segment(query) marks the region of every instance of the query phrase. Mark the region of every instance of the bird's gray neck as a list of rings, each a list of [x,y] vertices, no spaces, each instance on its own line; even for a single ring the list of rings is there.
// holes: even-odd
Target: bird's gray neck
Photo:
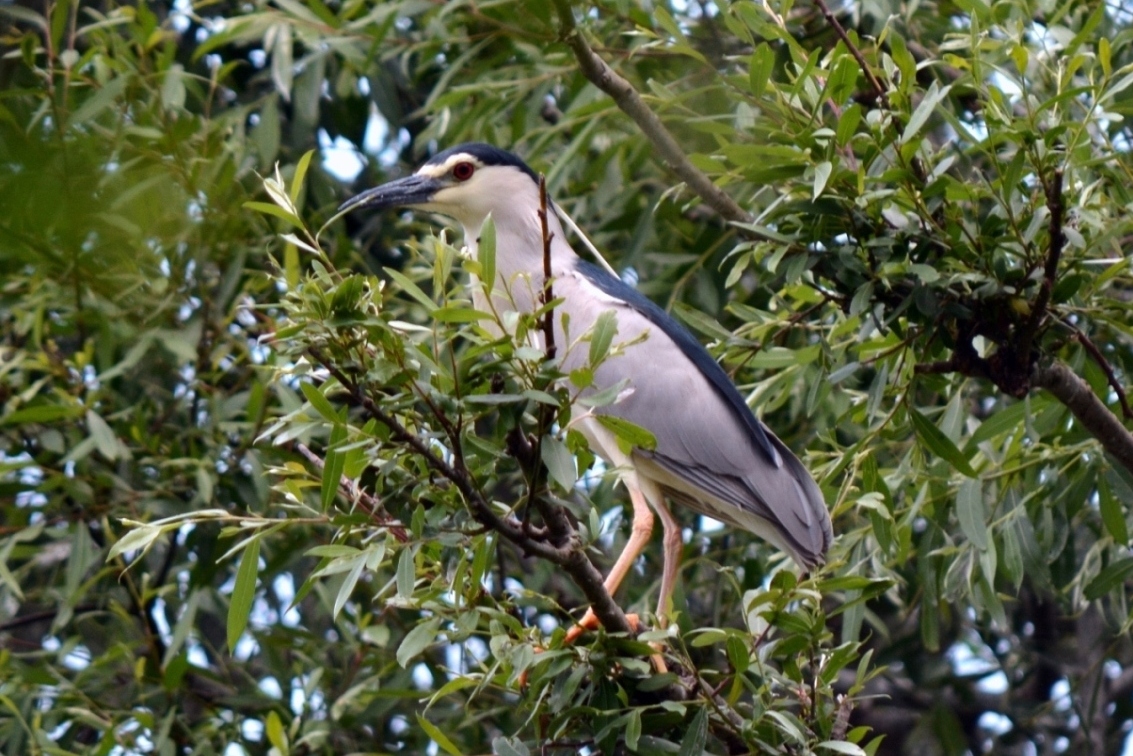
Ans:
[[[496,308],[501,311],[533,312],[537,307],[538,298],[544,283],[544,239],[542,225],[537,213],[517,208],[506,207],[494,210],[492,215],[496,231],[496,279],[493,289],[493,298]],[[550,239],[552,278],[573,269],[578,257],[567,241],[561,224],[553,208],[548,208],[547,228]],[[479,260],[479,246],[484,218],[471,224],[463,224],[469,249]],[[474,294],[479,287],[474,285]]]

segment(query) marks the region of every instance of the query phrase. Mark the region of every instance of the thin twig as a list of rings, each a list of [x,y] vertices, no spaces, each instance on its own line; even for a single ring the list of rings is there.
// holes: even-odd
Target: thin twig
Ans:
[[[611,68],[590,46],[576,25],[571,6],[567,0],[554,0],[563,38],[572,50],[585,77],[601,90],[610,96],[621,110],[629,115],[653,145],[662,161],[698,196],[725,219],[737,223],[751,223],[754,218],[691,162],[657,114],[653,112],[630,83]]]
[[[341,494],[350,501],[354,502],[369,515],[376,524],[389,530],[399,542],[406,543],[409,539],[403,525],[389,517],[381,503],[377,498],[361,489],[354,481],[343,475],[338,482],[338,488]],[[296,443],[296,449],[322,472],[325,473],[325,461],[302,443]]]
[[[554,300],[551,258],[551,244],[553,234],[549,231],[548,222],[548,203],[545,176],[541,174],[539,179],[540,207],[538,214],[540,220],[543,249],[543,267],[544,281],[541,296],[541,305],[545,307]],[[545,342],[545,350],[547,361],[553,360],[556,355],[556,347],[554,337],[554,308],[548,308],[544,314],[542,324]]]
[[[830,9],[824,0],[814,0],[827,22],[835,31],[840,40],[844,43],[857,62],[863,74],[867,79],[875,94],[886,110],[891,109],[886,91],[877,78],[868,62],[857,46],[853,43],[845,29]]]

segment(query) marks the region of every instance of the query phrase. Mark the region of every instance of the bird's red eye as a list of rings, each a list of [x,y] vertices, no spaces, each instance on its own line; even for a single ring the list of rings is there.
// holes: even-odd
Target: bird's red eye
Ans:
[[[459,181],[465,181],[472,177],[475,169],[474,165],[470,162],[460,162],[455,165],[452,170],[453,177]]]

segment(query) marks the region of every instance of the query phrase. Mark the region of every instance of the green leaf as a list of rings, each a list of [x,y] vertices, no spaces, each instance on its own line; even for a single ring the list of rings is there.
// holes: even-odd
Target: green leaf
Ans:
[[[1124,508],[1121,503],[1113,494],[1106,480],[1099,476],[1098,487],[1100,513],[1106,529],[1113,538],[1115,542],[1123,546],[1129,544],[1129,537]]]
[[[1091,601],[1097,600],[1106,595],[1111,590],[1124,582],[1133,572],[1133,557],[1125,557],[1112,563],[1102,570],[1086,587],[1084,592],[1087,599]]]
[[[982,484],[978,479],[966,479],[960,484],[956,498],[957,516],[962,530],[969,541],[981,551],[986,551],[988,547],[988,533],[986,521],[986,508],[984,502]]]
[[[303,228],[303,222],[294,214],[278,206],[273,204],[255,201],[248,201],[242,204],[244,208],[270,215],[281,219],[298,228]]]
[[[273,710],[268,713],[265,722],[265,730],[269,741],[280,754],[285,756],[289,751],[287,737],[281,720],[276,712]]]
[[[5,416],[2,425],[17,425],[35,423],[49,423],[58,420],[73,419],[83,414],[83,407],[77,403],[72,405],[54,404],[42,404],[24,407]]]
[[[834,167],[830,161],[824,161],[815,166],[814,176],[812,190],[812,199],[817,200],[824,190]]]
[[[490,320],[493,317],[491,313],[478,311],[472,308],[456,307],[442,307],[435,309],[432,313],[432,317],[439,322],[446,323],[468,323],[486,319]]]
[[[619,447],[624,453],[629,454],[635,446],[650,451],[656,448],[656,438],[650,431],[625,419],[610,415],[600,414],[595,416],[600,424],[614,433]]]
[[[845,741],[822,741],[817,746],[818,749],[823,749],[850,756],[866,756],[866,752],[856,744]]]
[[[157,538],[164,532],[161,527],[147,524],[136,527],[127,533],[115,543],[108,552],[107,562],[126,552],[141,549],[143,553],[149,549]]]
[[[417,712],[416,716],[418,723],[427,736],[433,740],[439,747],[452,756],[462,756],[462,752],[458,748],[440,729],[421,714]]]
[[[690,327],[703,334],[726,343],[735,342],[735,336],[712,318],[699,311],[680,302],[676,302],[673,308],[675,314]]]
[[[434,642],[441,622],[441,617],[432,617],[418,624],[405,636],[396,653],[396,660],[402,668],[407,668],[408,664]]]
[[[325,419],[331,422],[337,422],[338,418],[337,411],[334,406],[326,397],[318,387],[308,381],[301,381],[300,386],[302,392],[315,410]]]
[[[910,118],[899,142],[905,143],[914,138],[921,129],[927,122],[929,118],[938,105],[946,98],[951,88],[951,84],[940,88],[937,82],[933,80],[923,98]]]
[[[749,87],[753,97],[758,98],[763,94],[771,77],[775,60],[775,54],[767,43],[763,42],[756,46],[749,60]]]
[[[243,552],[237,571],[227,617],[227,641],[230,654],[235,652],[235,648],[247,625],[255,594],[259,553],[259,538],[253,538]]]
[[[631,751],[636,752],[638,748],[639,739],[641,735],[641,709],[634,709],[629,713],[625,728],[625,733],[624,737],[626,747]]]
[[[347,437],[346,426],[337,423],[332,430],[321,477],[321,504],[323,513],[329,511],[338,493],[340,483],[345,465],[346,455],[335,448],[344,443]]]
[[[779,369],[799,365],[809,364],[818,358],[821,353],[821,346],[817,344],[799,349],[790,349],[782,347],[772,347],[766,348],[757,353],[748,363],[752,367],[762,369]]]
[[[86,414],[86,423],[91,435],[100,454],[108,460],[113,461],[120,455],[120,445],[114,432],[102,417],[92,410],[88,410]]]
[[[481,281],[489,291],[495,287],[496,266],[496,253],[497,239],[496,228],[493,219],[489,213],[481,228],[477,248],[477,259],[481,267]]]
[[[311,160],[316,151],[314,150],[309,150],[301,157],[296,166],[289,194],[293,204],[298,205],[299,196],[302,190],[305,177],[307,171]]]
[[[568,492],[573,490],[578,478],[575,458],[566,446],[558,437],[548,434],[542,439],[540,447],[541,457],[552,479],[559,485]]]
[[[413,548],[407,548],[403,548],[399,556],[398,565],[396,573],[396,586],[398,594],[404,598],[411,598],[415,583],[415,561]]]
[[[589,361],[591,366],[595,366],[607,356],[614,337],[618,331],[616,313],[612,310],[606,310],[599,315],[591,331],[589,349]]]
[[[502,737],[493,738],[492,745],[492,751],[495,756],[530,756],[530,752],[524,743],[517,738]]]
[[[973,478],[977,475],[966,458],[949,438],[926,417],[914,408],[910,406],[909,413],[916,434],[924,445],[937,456],[947,461],[960,472],[969,477]]]
[[[708,723],[706,706],[698,709],[681,742],[678,756],[702,756],[707,742]]]
[[[385,271],[403,290],[420,303],[426,307],[430,314],[437,309],[436,303],[410,279],[400,272],[391,268],[386,268]]]
[[[348,600],[361,575],[366,563],[366,553],[361,553],[349,561],[349,567],[346,576],[339,587],[332,610],[332,617],[337,617]]]

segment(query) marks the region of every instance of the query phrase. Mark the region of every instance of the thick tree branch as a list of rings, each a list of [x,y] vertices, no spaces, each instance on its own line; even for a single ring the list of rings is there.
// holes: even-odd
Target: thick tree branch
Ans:
[[[349,394],[354,403],[363,408],[369,416],[388,427],[392,440],[407,447],[424,460],[429,467],[456,487],[478,521],[496,531],[527,553],[546,559],[563,568],[583,592],[603,626],[609,631],[630,633],[631,629],[624,613],[605,589],[602,576],[583,552],[576,532],[570,525],[570,538],[566,544],[559,546],[531,536],[523,524],[513,518],[500,516],[491,506],[462,465],[454,466],[445,461],[422,439],[405,428],[397,418],[387,412],[354,381],[317,349],[311,348],[311,356],[327,369]]]
[[[1075,340],[1079,342],[1094,361],[1103,370],[1110,386],[1116,394],[1122,409],[1122,415],[1125,420],[1133,419],[1133,409],[1129,404],[1127,395],[1112,366],[1098,347],[1084,332],[1068,323],[1063,323],[1073,331]]]
[[[611,97],[620,109],[630,116],[656,149],[660,157],[677,176],[695,193],[726,220],[736,223],[750,223],[754,219],[704,173],[693,165],[658,115],[653,112],[630,83],[611,68],[589,45],[577,27],[570,4],[565,0],[553,0],[560,20],[562,36],[573,51],[583,73],[589,81]]]
[[[1107,451],[1129,471],[1133,474],[1133,436],[1094,393],[1088,383],[1063,364],[1057,362],[1048,367],[1036,367],[1032,374],[1032,384],[1047,390],[1066,406],[1091,434],[1095,436]]]

